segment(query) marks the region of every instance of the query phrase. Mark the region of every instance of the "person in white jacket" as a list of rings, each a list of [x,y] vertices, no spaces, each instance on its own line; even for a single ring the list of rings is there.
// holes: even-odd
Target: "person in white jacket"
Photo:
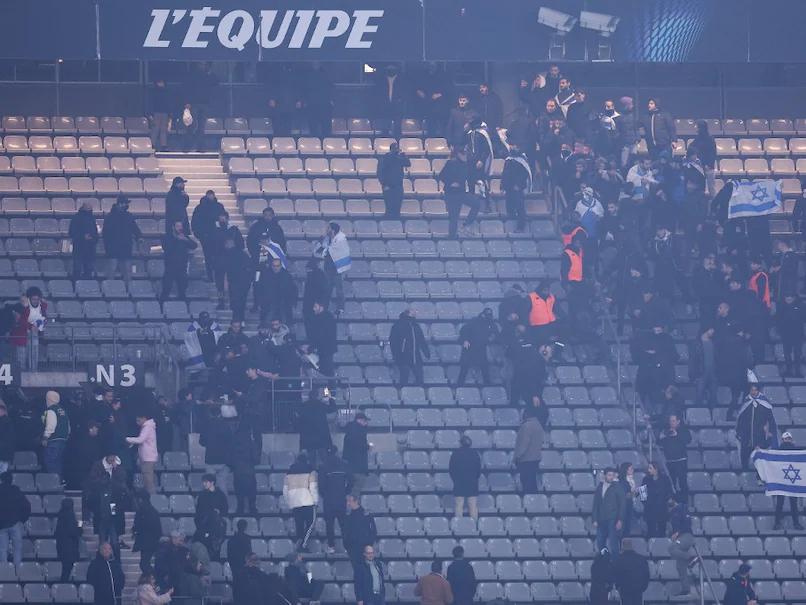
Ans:
[[[136,422],[140,428],[140,434],[136,437],[126,437],[127,444],[138,444],[138,459],[145,489],[150,494],[156,493],[156,489],[154,469],[159,457],[157,442],[155,421],[145,412],[139,412],[136,418]]]
[[[317,474],[310,463],[306,454],[302,453],[290,467],[284,479],[283,494],[286,503],[291,510],[294,518],[296,528],[297,546],[298,550],[304,550],[313,531],[316,514],[316,509],[319,499]]]
[[[163,594],[158,594],[156,590],[156,582],[153,574],[148,573],[142,575],[138,581],[137,594],[137,605],[164,605],[170,602],[174,589],[172,588]]]

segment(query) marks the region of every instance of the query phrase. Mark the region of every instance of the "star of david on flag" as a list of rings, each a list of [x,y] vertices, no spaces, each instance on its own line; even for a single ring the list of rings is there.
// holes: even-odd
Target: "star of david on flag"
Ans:
[[[806,450],[757,450],[752,453],[751,457],[760,478],[765,484],[765,493],[769,496],[777,495],[795,497],[806,497]]]
[[[762,179],[760,180],[746,180],[734,181],[732,195],[729,202],[729,219],[767,215],[780,211],[782,204],[782,192],[780,180]]]

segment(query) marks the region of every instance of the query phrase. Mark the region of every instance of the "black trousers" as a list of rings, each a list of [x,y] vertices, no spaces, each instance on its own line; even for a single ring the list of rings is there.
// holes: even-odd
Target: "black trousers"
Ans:
[[[468,205],[470,211],[465,221],[465,225],[470,225],[475,221],[479,213],[480,205],[480,200],[475,195],[462,192],[449,192],[446,196],[446,203],[449,220],[449,238],[456,238],[458,233],[458,223],[462,208]]]
[[[328,546],[332,547],[335,546],[335,522],[338,521],[340,532],[343,536],[344,532],[344,523],[346,515],[345,512],[340,511],[336,512],[332,511],[326,511],[323,513],[326,529],[326,537]]]
[[[677,491],[682,502],[686,502],[688,495],[688,490],[687,477],[688,467],[687,460],[677,461],[667,462],[667,467],[672,484],[675,490]]]
[[[508,190],[506,193],[506,209],[508,217],[517,221],[517,228],[522,231],[526,225],[526,218],[524,192],[520,190]]]
[[[69,582],[76,561],[66,560],[61,560],[62,571],[61,571],[60,582],[64,583]]]
[[[162,287],[160,295],[160,300],[165,300],[169,297],[175,283],[177,291],[178,298],[182,300],[186,298],[186,292],[188,281],[188,275],[187,268],[170,268],[166,267],[162,282]]]
[[[460,369],[457,381],[457,385],[464,385],[469,370],[474,367],[478,369],[481,375],[483,384],[490,384],[489,365],[489,361],[486,359],[482,361],[475,360],[477,361],[461,360],[460,363]]]
[[[322,374],[326,376],[330,377],[334,376],[335,372],[335,367],[332,353],[328,354],[319,353],[319,369]]]
[[[400,187],[390,187],[383,192],[385,207],[385,218],[392,219],[396,219],[400,217],[400,212],[403,199],[403,189],[401,185]]]
[[[785,496],[775,496],[775,522],[780,523],[783,518],[783,511]],[[791,515],[794,523],[798,523],[798,499],[794,497],[789,497]]]
[[[409,384],[409,380],[410,374],[413,374],[414,380],[413,385],[422,385],[424,382],[423,368],[422,364],[399,364],[400,384],[402,386]]]
[[[240,285],[229,283],[229,289],[230,307],[232,311],[234,320],[243,320],[245,316],[245,312],[247,303],[247,298],[250,284]]]
[[[140,569],[144,574],[153,571],[151,563],[155,553],[155,551],[147,549],[141,549],[140,554],[141,556],[139,565]]]
[[[621,601],[621,605],[642,605],[643,599],[642,593],[638,592],[624,592],[620,591]]]
[[[538,493],[538,485],[539,461],[526,461],[522,462],[518,462],[517,467],[520,479],[522,491],[525,494],[534,494]]]
[[[215,270],[216,260],[214,257],[214,250],[210,239],[205,237],[206,238],[199,238],[203,253],[205,264],[206,273],[209,280],[213,280],[215,275]]]
[[[802,348],[803,340],[801,339],[794,340],[786,339],[782,339],[784,357],[787,365],[793,365],[798,366],[801,364],[802,354]]]
[[[314,506],[295,507],[292,512],[295,524],[296,536],[297,541],[303,544],[306,543],[313,531],[314,515]]]
[[[95,271],[95,262],[96,256],[94,252],[89,253],[80,251],[76,253],[75,249],[72,256],[72,277],[74,280],[83,279],[91,279]]]

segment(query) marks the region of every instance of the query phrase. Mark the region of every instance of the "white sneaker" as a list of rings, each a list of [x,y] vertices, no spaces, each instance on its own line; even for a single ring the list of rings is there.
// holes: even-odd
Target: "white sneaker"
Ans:
[[[327,546],[325,550],[326,554],[331,555],[336,553],[335,547]]]

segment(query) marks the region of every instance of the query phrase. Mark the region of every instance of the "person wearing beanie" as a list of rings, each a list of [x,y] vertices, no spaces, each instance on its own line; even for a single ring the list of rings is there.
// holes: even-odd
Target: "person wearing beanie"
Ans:
[[[42,437],[42,445],[44,449],[44,464],[47,472],[57,474],[61,479],[64,452],[70,432],[70,423],[66,412],[60,404],[60,395],[55,391],[47,391],[46,396],[46,410],[42,418],[44,429]]]

